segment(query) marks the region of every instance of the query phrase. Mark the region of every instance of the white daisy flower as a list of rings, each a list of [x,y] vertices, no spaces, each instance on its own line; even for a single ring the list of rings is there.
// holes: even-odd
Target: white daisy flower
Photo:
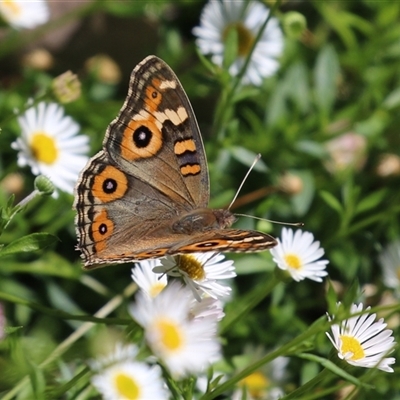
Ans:
[[[395,363],[395,358],[391,357],[387,358],[384,357],[393,350],[395,343],[391,330],[385,329],[387,325],[382,318],[375,322],[376,318],[376,314],[370,314],[367,313],[355,316],[331,326],[332,336],[327,333],[327,335],[338,352],[338,356],[352,365],[362,367],[371,368],[375,367],[386,372],[394,372],[390,365]],[[356,303],[351,306],[350,313],[355,314],[363,311],[363,306],[361,303],[357,307]],[[328,316],[330,321],[335,319]],[[368,306],[366,312],[371,308]]]
[[[97,360],[93,360],[89,361],[89,365],[95,373],[91,380],[92,385],[101,393],[103,399],[112,400],[135,399],[165,399],[169,398],[164,388],[164,384],[161,377],[161,369],[157,366],[150,367],[146,364],[135,360],[138,353],[138,348],[133,345],[125,345],[117,344],[114,351],[109,355],[101,357]]]
[[[27,165],[31,167],[33,174],[37,175],[41,174],[47,176],[55,186],[62,190],[72,194],[79,173],[89,159],[85,154],[89,149],[89,137],[82,135],[77,135],[79,131],[79,125],[68,116],[64,116],[64,109],[57,104],[41,102],[37,106],[30,108],[18,119],[22,132],[21,137],[11,144],[12,148],[19,151],[18,156],[18,165],[22,167]]]
[[[139,351],[137,346],[129,344],[130,345],[126,345],[119,343],[117,343],[114,348],[113,352],[102,356],[97,359],[93,359],[88,362],[92,370],[98,372],[115,364],[135,360],[136,357]]]
[[[130,312],[134,319],[144,328],[146,341],[153,352],[170,371],[173,376],[178,377],[188,374],[204,371],[210,364],[220,359],[220,345],[217,339],[217,319],[209,317],[205,318],[192,318],[191,307],[193,298],[189,289],[175,281],[170,284],[156,297],[151,299],[142,293],[138,293],[136,303],[130,307]]]
[[[191,289],[196,299],[201,302],[201,293],[203,292],[214,298],[224,297],[229,295],[232,289],[228,286],[223,285],[218,281],[229,279],[236,276],[234,269],[233,260],[228,260],[222,261],[225,257],[222,253],[208,252],[206,253],[196,253],[181,255],[173,257],[168,256],[161,260],[162,266],[158,266],[153,270],[158,273],[163,273],[173,277],[181,277],[184,281]]]
[[[194,28],[193,33],[197,38],[196,43],[202,54],[212,54],[212,61],[221,67],[223,61],[224,47],[224,40],[231,29],[236,30],[238,37],[238,53],[237,58],[230,67],[229,71],[232,76],[236,76],[242,68],[260,29],[268,17],[270,11],[259,1],[250,1],[210,0],[204,8],[200,18],[200,26]],[[279,67],[278,57],[282,54],[284,44],[282,31],[276,18],[271,18],[268,23],[254,49],[246,72],[243,77],[243,83],[249,83],[258,86],[262,83],[263,78],[273,75]]]
[[[132,268],[132,272],[131,277],[141,290],[151,298],[156,297],[167,285],[167,274],[156,274],[153,270],[156,266],[160,266],[161,262],[157,259],[154,260],[145,260],[135,264],[135,268]]]
[[[0,14],[7,23],[17,29],[22,28],[30,29],[45,23],[49,20],[50,13],[46,1],[40,0],[0,0]]]
[[[396,289],[400,292],[400,240],[396,240],[389,244],[383,252],[379,255],[379,259],[382,269],[382,276],[384,284],[389,288]]]
[[[169,396],[164,387],[164,383],[161,376],[161,369],[157,366],[151,367],[144,363],[130,361],[126,361],[112,366],[98,373],[91,378],[91,383],[102,396],[102,400],[127,400],[136,399],[140,400],[159,399],[169,399]]]
[[[282,228],[282,239],[277,238],[278,245],[270,250],[274,261],[280,269],[288,271],[295,281],[300,281],[307,278],[321,283],[323,277],[327,275],[326,266],[330,261],[318,259],[324,255],[324,251],[320,246],[320,241],[315,241],[312,233],[298,230],[294,233],[292,229],[286,228]]]

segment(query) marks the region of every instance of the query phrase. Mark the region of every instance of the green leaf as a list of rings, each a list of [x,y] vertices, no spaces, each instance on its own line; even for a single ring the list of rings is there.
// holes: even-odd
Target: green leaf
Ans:
[[[240,88],[240,90],[235,93],[232,102],[235,103],[244,100],[248,98],[253,98],[259,94],[259,89],[251,86],[245,86],[247,87]]]
[[[310,109],[310,89],[308,79],[308,71],[306,65],[302,62],[297,62],[289,68],[285,79],[287,87],[288,96],[292,99],[299,109],[303,114],[307,113]]]
[[[355,34],[353,27],[366,34],[372,34],[374,31],[373,25],[369,23],[364,19],[347,11],[338,9],[334,2],[323,2],[317,1],[312,3],[323,16],[327,22],[338,35],[349,49],[356,48],[358,43],[357,37]]]
[[[327,151],[323,145],[317,142],[309,140],[299,140],[296,144],[295,142],[295,147],[297,150],[309,155],[311,155],[319,159],[326,159],[327,155]]]
[[[15,195],[13,193],[8,199],[5,207],[1,207],[0,210],[0,235],[2,234],[5,227],[6,227],[10,220],[12,216],[13,212],[13,204],[15,199]]]
[[[47,275],[61,277],[67,279],[78,279],[83,272],[81,266],[76,263],[71,263],[56,253],[51,251],[46,251],[41,257],[28,263],[26,262],[20,262],[10,261],[6,263],[3,262],[0,268],[2,272],[13,273],[27,273],[39,275]]]
[[[331,110],[335,100],[337,89],[337,85],[339,77],[340,71],[338,56],[333,46],[331,45],[326,45],[320,52],[317,59],[314,71],[315,99],[316,105],[323,113],[328,114]]]
[[[344,379],[358,386],[368,387],[371,388],[371,386],[364,383],[359,380],[335,364],[331,361],[325,358],[310,354],[303,353],[296,355],[301,358],[316,362],[320,364],[325,368]]]
[[[47,233],[34,233],[18,239],[12,242],[1,250],[0,257],[6,256],[17,253],[26,252],[31,252],[39,250],[49,246],[57,241],[58,239],[57,237],[51,234]]]
[[[45,400],[46,397],[45,397],[44,393],[46,385],[46,379],[45,381],[43,370],[40,368],[29,359],[28,358],[27,363],[29,367],[29,376],[31,384],[35,397],[35,399],[41,399]]]
[[[13,327],[9,326],[4,328],[4,332],[8,335],[12,334],[23,328],[23,326],[15,326]]]
[[[378,110],[368,118],[355,124],[355,131],[367,137],[375,137],[373,138],[380,137],[384,133],[388,125],[391,121],[389,114],[383,109]]]
[[[285,122],[288,114],[288,111],[286,103],[286,96],[287,98],[286,88],[283,82],[279,82],[276,86],[275,90],[271,94],[266,110],[266,124],[271,127],[275,126],[283,122]]]
[[[320,191],[320,193],[319,193],[322,198],[333,210],[337,211],[339,215],[342,215],[343,211],[343,208],[341,204],[330,192],[324,191]]]
[[[356,205],[354,214],[362,213],[375,207],[384,200],[384,199],[388,192],[387,189],[382,189],[380,190],[372,193],[363,199]]]
[[[328,277],[327,281],[327,285],[328,283],[326,298],[328,305],[327,309],[330,315],[335,313],[337,309],[338,296],[335,290],[335,288],[330,279]]]
[[[9,212],[11,213],[11,209],[12,210],[15,199],[15,195],[13,193],[9,198],[7,202],[6,208],[10,210]]]
[[[382,106],[389,110],[396,108],[400,106],[400,87],[398,87],[388,94],[384,101],[383,102]]]
[[[196,53],[201,63],[208,71],[214,75],[216,74],[216,71],[217,67],[206,57],[196,48]]]

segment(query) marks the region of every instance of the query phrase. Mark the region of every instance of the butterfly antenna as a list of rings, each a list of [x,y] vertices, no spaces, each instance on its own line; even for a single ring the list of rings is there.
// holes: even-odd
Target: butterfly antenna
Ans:
[[[255,165],[260,159],[262,154],[258,153],[252,164],[247,172],[240,185],[233,199],[229,205],[228,209],[229,211],[236,200],[244,184]],[[303,222],[293,222],[295,223],[287,222],[283,222],[266,219],[244,214],[235,213],[234,215],[236,216],[240,216],[252,218],[257,220],[266,221],[282,225],[285,225],[299,227],[305,226]]]
[[[260,160],[262,154],[258,153],[252,164],[247,172],[240,185],[234,197],[229,205],[228,210],[230,210],[230,209],[236,200],[242,188],[250,173],[254,167],[256,163]]]
[[[305,223],[301,222],[286,222],[276,221],[268,219],[258,217],[250,215],[244,214],[235,213],[234,215],[237,216],[247,217],[258,220],[263,221],[265,221],[281,225],[293,226],[298,227],[303,227]]]

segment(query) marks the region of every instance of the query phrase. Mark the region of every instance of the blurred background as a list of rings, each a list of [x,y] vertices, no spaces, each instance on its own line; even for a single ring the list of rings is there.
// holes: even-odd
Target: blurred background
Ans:
[[[202,55],[192,28],[200,25],[200,16],[207,1],[48,1],[49,17],[45,23],[31,29],[13,28],[5,17],[0,27],[0,202],[4,208],[10,196],[15,195],[15,205],[33,190],[35,177],[29,166],[22,168],[17,164],[17,152],[10,145],[22,134],[18,119],[29,99],[49,98],[54,78],[70,69],[81,81],[80,98],[63,105],[65,111],[79,126],[79,134],[88,136],[90,157],[100,150],[106,128],[119,111],[127,94],[130,72],[146,55],[155,54],[167,62],[181,81],[193,106],[202,134],[209,163],[212,207],[227,207],[256,154],[260,151],[262,159],[246,182],[232,210],[258,217],[287,222],[303,222],[325,250],[329,275],[335,295],[328,298],[328,285],[309,281],[276,287],[271,295],[227,333],[226,359],[252,348],[272,348],[296,334],[325,313],[336,300],[381,307],[380,312],[398,339],[400,272],[400,154],[400,2],[360,1],[282,1],[274,14],[282,31],[283,44],[276,71],[258,84],[239,85],[230,104],[223,96],[232,89],[233,78],[225,66],[215,66],[207,55]],[[60,191],[58,198],[38,197],[13,219],[1,235],[1,243],[6,245],[33,232],[47,232],[59,238],[49,246],[33,251],[22,251],[0,259],[0,292],[73,314],[92,314],[130,283],[130,265],[113,266],[88,273],[82,271],[76,240],[72,194]],[[27,373],[26,360],[8,354],[10,343],[21,350],[31,347],[32,358],[38,363],[79,326],[81,322],[56,317],[34,308],[5,300],[5,294],[0,300],[4,325],[25,327],[0,342],[0,371],[7,366],[8,374],[0,380],[0,390],[8,390]],[[239,275],[234,284],[231,308],[262,279],[268,280],[274,269],[270,254],[232,255]],[[320,367],[314,362],[294,359],[287,367],[291,388],[313,376]],[[395,366],[395,373],[374,380],[382,399],[398,399],[398,370]],[[66,360],[76,360],[93,356],[98,341],[91,335],[71,347]],[[241,217],[236,227],[258,229],[279,237],[281,226]],[[317,353],[329,353],[328,343],[323,332],[313,344]],[[117,332],[119,328],[99,326],[97,331],[103,341],[106,329]],[[114,315],[122,318],[127,313],[122,306]],[[274,1],[263,1],[264,7],[274,7]],[[339,393],[326,398],[347,398]],[[361,398],[378,398],[365,392]]]

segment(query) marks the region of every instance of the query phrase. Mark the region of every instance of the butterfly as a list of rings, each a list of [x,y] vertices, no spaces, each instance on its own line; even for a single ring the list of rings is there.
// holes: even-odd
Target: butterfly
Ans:
[[[229,228],[237,219],[228,209],[208,209],[210,192],[207,161],[201,136],[193,110],[184,89],[172,69],[163,61],[155,56],[148,56],[134,68],[130,79],[128,95],[118,115],[107,128],[102,150],[90,159],[81,173],[75,189],[74,207],[77,213],[75,222],[78,239],[77,247],[81,252],[85,269],[92,269],[107,264],[122,263],[196,252],[256,252],[274,247],[278,242],[270,235],[256,231]]]

